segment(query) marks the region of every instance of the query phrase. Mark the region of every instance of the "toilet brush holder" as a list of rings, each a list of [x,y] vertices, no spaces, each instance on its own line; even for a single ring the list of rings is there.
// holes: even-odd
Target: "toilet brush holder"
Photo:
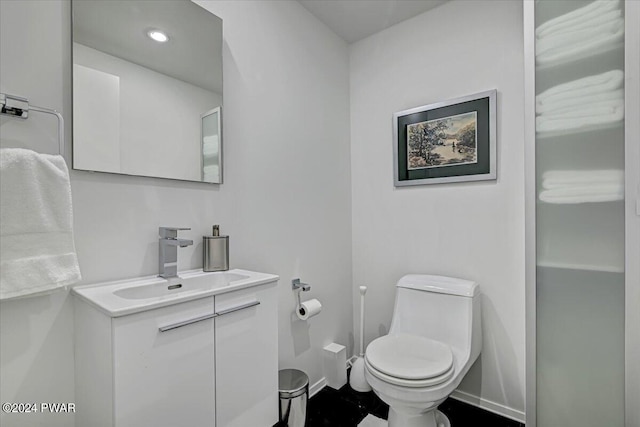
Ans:
[[[359,289],[361,297],[360,312],[360,353],[356,360],[352,365],[350,374],[349,383],[352,389],[359,392],[367,392],[372,390],[365,377],[364,345],[364,300],[367,289],[367,286],[360,286]]]

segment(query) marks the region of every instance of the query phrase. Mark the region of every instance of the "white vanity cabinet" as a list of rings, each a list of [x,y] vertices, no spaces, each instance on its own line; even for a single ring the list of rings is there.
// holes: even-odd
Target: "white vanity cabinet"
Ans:
[[[94,301],[88,301],[81,290],[75,300],[76,348],[76,426],[81,427],[172,427],[183,425],[197,427],[233,427],[270,426],[278,421],[277,359],[277,309],[276,280],[234,290],[218,290],[212,295],[122,315],[115,317]]]

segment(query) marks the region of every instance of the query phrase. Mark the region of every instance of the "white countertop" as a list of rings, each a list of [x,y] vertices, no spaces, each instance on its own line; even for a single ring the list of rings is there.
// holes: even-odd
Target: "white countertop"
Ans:
[[[280,276],[239,269],[217,272],[204,272],[200,269],[181,272],[177,278],[165,279],[158,276],[148,276],[132,279],[77,286],[71,290],[75,295],[111,317],[117,317],[215,295],[234,291],[277,281]]]

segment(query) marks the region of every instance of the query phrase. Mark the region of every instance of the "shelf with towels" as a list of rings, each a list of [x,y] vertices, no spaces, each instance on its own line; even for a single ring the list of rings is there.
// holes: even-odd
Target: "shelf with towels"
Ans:
[[[554,86],[586,77],[603,73],[611,70],[611,64],[624,64],[624,48],[621,44],[606,50],[597,52],[593,52],[588,56],[564,63],[551,66],[535,67],[536,81],[536,96]]]
[[[597,54],[572,63],[542,70],[536,69],[536,96],[556,87],[610,72],[612,71],[612,64],[624,64],[624,49],[620,47],[613,50]],[[574,126],[570,129],[565,129],[553,131],[537,129],[535,138],[545,141],[569,137],[573,135],[587,135],[594,132],[613,130],[622,130],[624,126],[624,97],[621,97],[618,107],[609,112],[609,119],[605,120],[600,116],[597,125],[586,121],[579,126]],[[624,76],[617,90],[624,90]],[[539,117],[541,112],[536,111]]]
[[[550,171],[557,170],[588,171],[617,169],[622,171],[625,167],[624,127],[601,129],[596,131],[561,135],[542,139],[537,135],[537,150],[536,159],[538,182],[538,188],[542,190],[542,175]]]
[[[576,79],[553,86],[536,95],[536,135],[553,135],[577,133],[622,125],[624,118],[624,71],[615,67],[604,72]]]

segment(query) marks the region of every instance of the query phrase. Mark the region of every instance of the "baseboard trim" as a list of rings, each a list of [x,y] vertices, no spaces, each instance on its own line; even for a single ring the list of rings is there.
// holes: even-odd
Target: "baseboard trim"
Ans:
[[[322,378],[312,385],[310,386],[309,391],[309,398],[313,397],[316,394],[320,391],[326,386],[327,386],[327,382],[325,377],[322,377]]]
[[[525,424],[525,413],[523,412],[506,406],[471,394],[463,391],[455,390],[450,397],[471,405],[513,420]]]
[[[525,422],[525,413],[523,412],[506,406],[462,391],[456,390],[449,396],[452,398],[482,409],[499,415],[524,424]],[[309,392],[309,398],[313,397],[325,387],[327,386],[326,378],[324,376],[310,387]],[[350,366],[357,356],[354,356],[347,361]]]
[[[322,377],[322,378],[312,385],[310,386],[309,393],[309,398],[311,398],[325,387],[327,386],[327,382],[325,377]],[[347,369],[351,368],[358,356],[354,355],[347,359],[346,365]]]

